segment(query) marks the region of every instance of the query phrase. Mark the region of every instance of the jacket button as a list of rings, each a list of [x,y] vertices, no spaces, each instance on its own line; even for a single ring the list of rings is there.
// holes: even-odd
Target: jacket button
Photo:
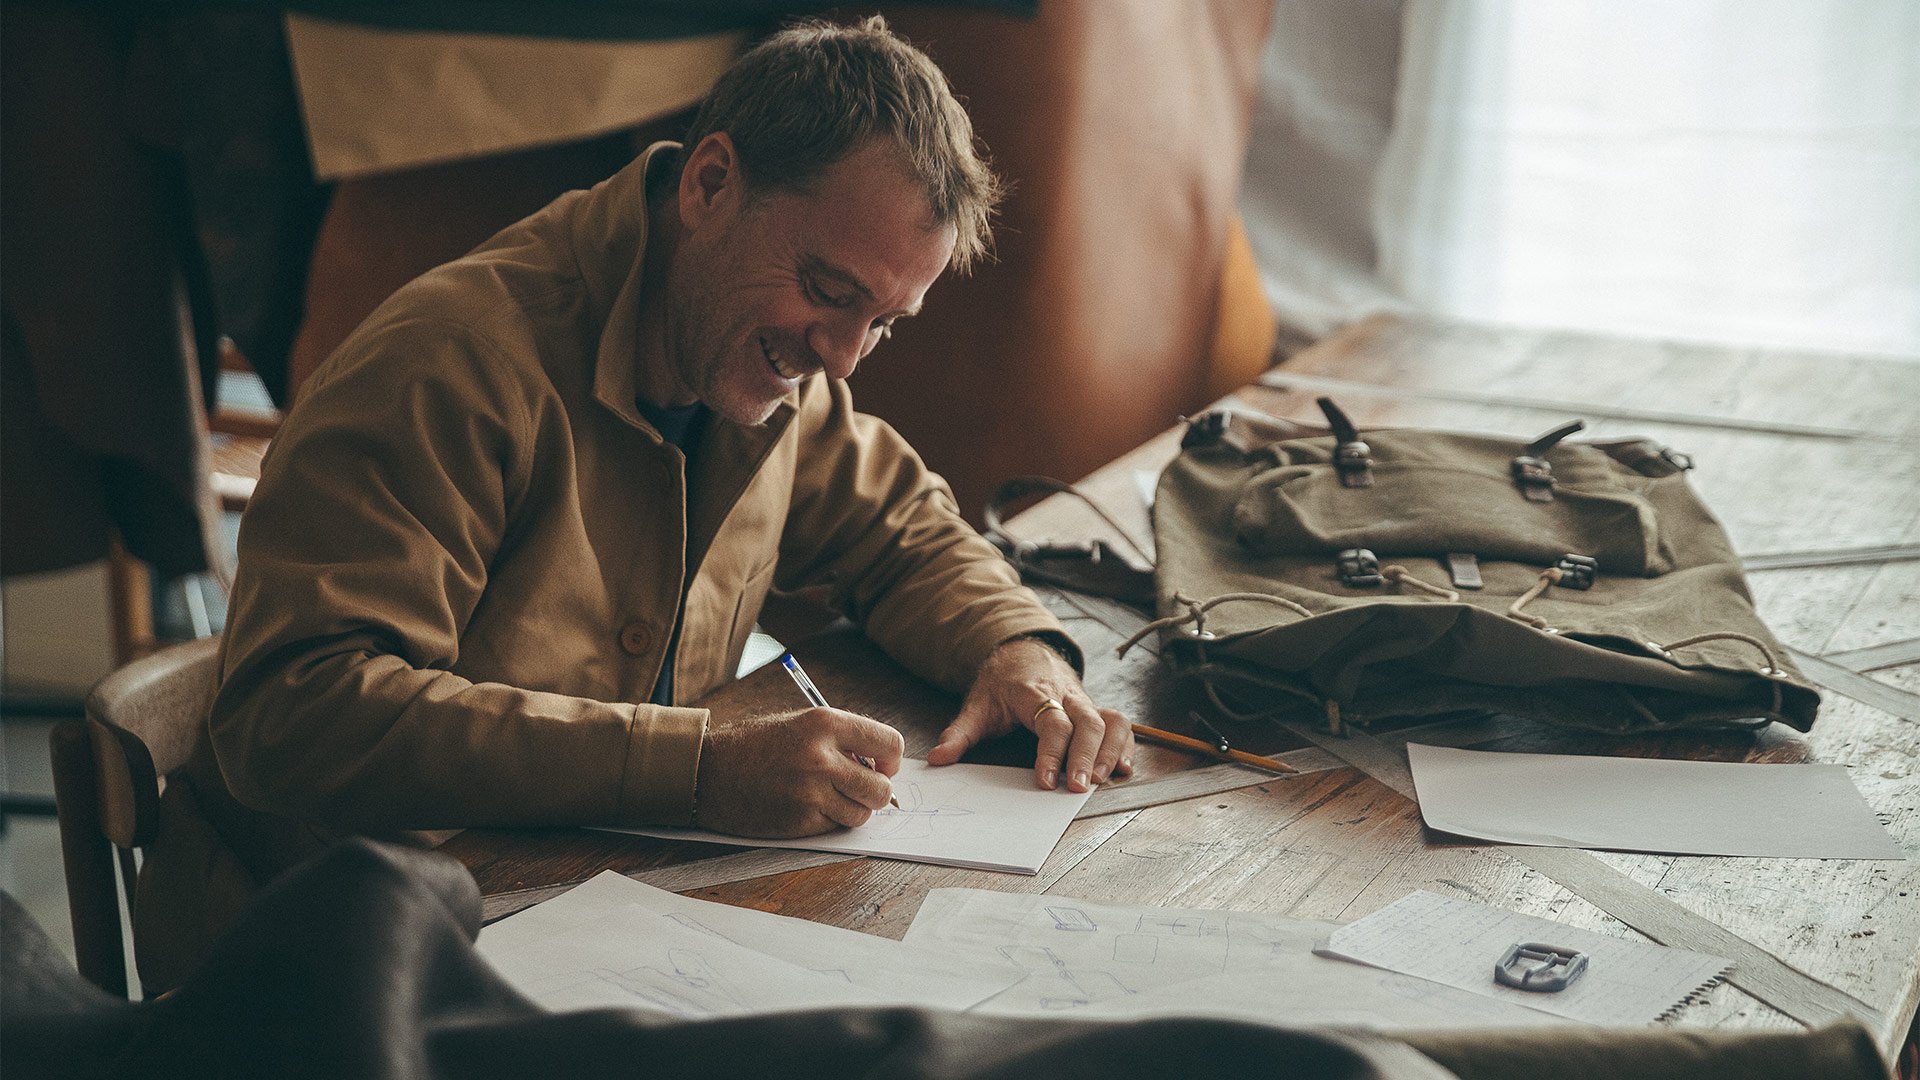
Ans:
[[[623,627],[619,635],[620,647],[630,655],[639,656],[643,655],[650,649],[653,639],[653,630],[644,622],[634,622]]]

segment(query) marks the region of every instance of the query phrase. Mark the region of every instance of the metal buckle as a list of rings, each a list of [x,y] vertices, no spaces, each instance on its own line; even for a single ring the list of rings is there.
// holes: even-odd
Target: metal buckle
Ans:
[[[1590,557],[1570,553],[1563,556],[1556,565],[1556,569],[1561,570],[1561,577],[1555,584],[1561,587],[1583,591],[1591,589],[1597,578],[1598,570],[1597,560]]]
[[[1531,501],[1552,502],[1554,482],[1550,465],[1544,458],[1522,454],[1511,460],[1511,472],[1523,495]]]
[[[1343,487],[1355,488],[1372,486],[1370,446],[1362,440],[1339,442],[1335,447],[1334,464]]]
[[[1364,547],[1342,550],[1337,557],[1337,566],[1340,582],[1349,587],[1375,587],[1385,584],[1380,572],[1380,564],[1374,553]]]
[[[1187,449],[1199,446],[1209,446],[1222,440],[1227,433],[1231,420],[1231,413],[1225,410],[1213,410],[1188,419],[1188,426],[1181,439],[1182,448]]]
[[[1583,974],[1589,964],[1587,955],[1578,951],[1537,943],[1517,943],[1508,948],[1494,970],[1495,981],[1499,984],[1526,991],[1547,993],[1561,991]]]

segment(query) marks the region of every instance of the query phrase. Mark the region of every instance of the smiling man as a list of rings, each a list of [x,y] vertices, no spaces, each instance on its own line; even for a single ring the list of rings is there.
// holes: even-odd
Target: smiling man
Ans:
[[[1090,702],[1077,677],[1078,650],[1004,562],[960,517],[945,486],[884,423],[854,411],[845,380],[949,266],[963,270],[983,253],[997,184],[974,150],[970,124],[936,67],[875,19],[851,28],[809,23],[778,34],[752,51],[714,87],[684,145],[660,144],[592,191],[575,192],[394,294],[309,381],[274,445],[243,527],[219,692],[200,751],[165,793],[167,824],[142,873],[141,966],[150,990],[169,986],[253,887],[336,835],[491,825],[691,823],[748,836],[797,836],[860,823],[886,802],[903,747],[898,732],[872,719],[824,707],[770,717],[718,715],[690,705],[731,678],[769,588],[827,585],[833,604],[908,668],[967,697],[929,760],[949,764],[980,739],[1024,725],[1038,734],[1035,783],[1081,790],[1130,771],[1132,735],[1125,719]]]

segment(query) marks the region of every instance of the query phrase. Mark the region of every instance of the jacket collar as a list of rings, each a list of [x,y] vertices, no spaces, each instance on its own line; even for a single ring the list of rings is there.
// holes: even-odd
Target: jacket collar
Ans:
[[[650,169],[672,167],[681,144],[658,141],[633,162],[586,193],[581,205],[571,216],[571,241],[590,305],[602,328],[595,355],[593,378],[595,400],[632,426],[659,435],[637,410],[637,366],[643,362],[638,336],[648,225],[646,181]],[[796,410],[796,395],[788,395],[762,428],[741,429],[747,444],[761,443],[756,433],[765,433],[765,446],[755,446],[755,459],[762,457]],[[712,426],[739,427],[715,416]]]

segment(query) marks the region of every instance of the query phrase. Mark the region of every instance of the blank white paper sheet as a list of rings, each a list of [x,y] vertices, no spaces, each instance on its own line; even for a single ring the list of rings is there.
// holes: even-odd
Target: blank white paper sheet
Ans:
[[[1792,858],[1906,859],[1839,764],[1757,764],[1473,751],[1409,743],[1407,750],[1420,813],[1428,826],[1442,832],[1503,843],[1657,853]]]
[[[625,828],[610,830],[648,836],[759,847],[811,850],[886,857],[980,869],[1035,875],[1091,794],[1036,788],[1031,769],[966,763],[935,767],[922,760],[906,759],[892,782],[900,808],[882,808],[863,826],[792,840],[751,839],[694,829],[676,828]]]

